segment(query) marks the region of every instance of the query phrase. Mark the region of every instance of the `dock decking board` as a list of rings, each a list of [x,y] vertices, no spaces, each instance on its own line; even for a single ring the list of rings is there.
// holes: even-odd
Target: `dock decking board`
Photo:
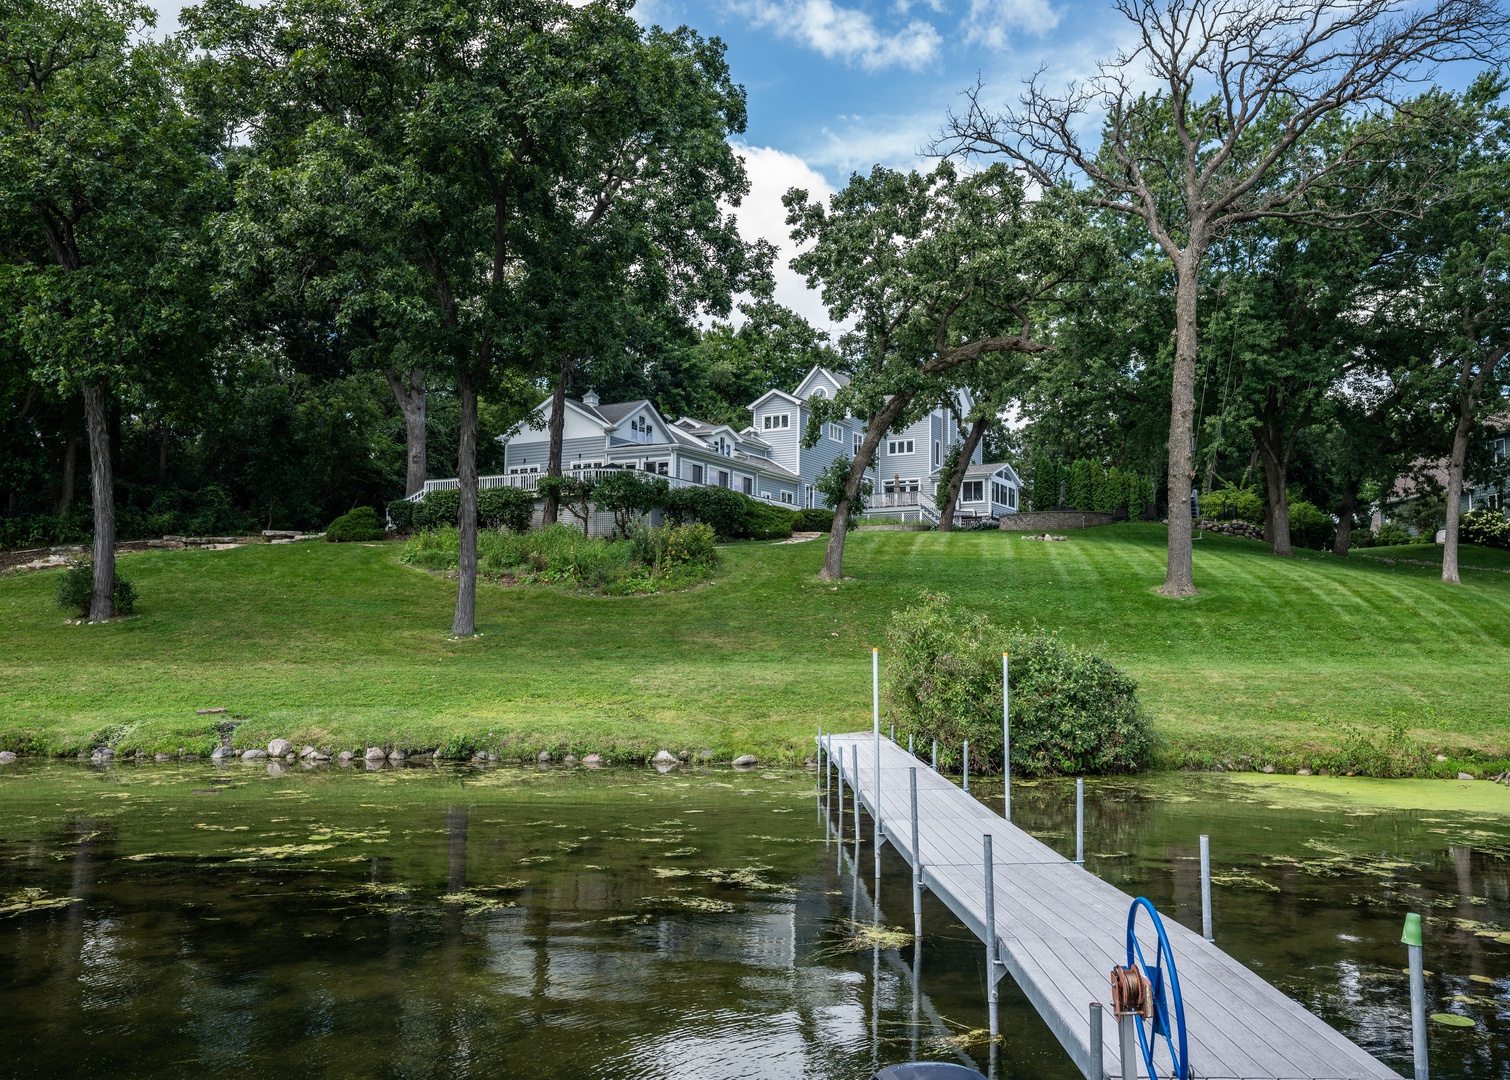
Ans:
[[[1014,826],[886,737],[880,739],[880,793],[876,792],[876,746],[874,732],[829,735],[840,774],[896,851],[910,864],[912,852],[909,769],[917,769],[920,856],[925,885],[984,941],[985,909],[982,836],[993,836],[997,939],[1004,966],[1083,1073],[1089,1071],[1089,1004],[1109,997],[1111,967],[1125,961],[1126,917],[1132,898]],[[1182,986],[1192,1073],[1201,1080],[1400,1080],[1399,1075],[1204,938],[1171,919],[1165,920]],[[1103,1035],[1104,1080],[1120,1078],[1117,1024],[1108,1006]],[[858,747],[858,769],[852,765],[851,747]],[[1136,1075],[1149,1077],[1140,1059]],[[1148,956],[1154,943],[1140,938]]]

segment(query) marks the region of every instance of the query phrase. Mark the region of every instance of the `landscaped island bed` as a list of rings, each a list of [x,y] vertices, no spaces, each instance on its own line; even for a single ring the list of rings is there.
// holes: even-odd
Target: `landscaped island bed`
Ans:
[[[1438,771],[1496,772],[1510,756],[1510,574],[1469,571],[1462,586],[1445,585],[1425,566],[1315,555],[1276,559],[1255,542],[1208,536],[1196,542],[1198,597],[1176,602],[1153,592],[1164,574],[1164,529],[1154,525],[1120,525],[1073,533],[1065,543],[1032,543],[1008,533],[863,533],[849,538],[848,580],[836,586],[818,580],[822,543],[724,546],[712,583],[689,591],[605,599],[544,586],[479,588],[477,640],[448,640],[453,582],[400,565],[398,543],[253,546],[227,551],[141,552],[120,562],[142,596],[135,617],[105,626],[70,626],[53,601],[56,571],[0,578],[0,748],[69,755],[109,742],[119,751],[208,751],[219,723],[236,720],[235,745],[264,747],[273,736],[335,749],[371,746],[490,748],[509,756],[596,751],[613,758],[647,756],[662,748],[800,761],[816,728],[849,729],[869,724],[869,646],[878,644],[893,610],[934,589],[1005,624],[1038,625],[1105,654],[1136,677],[1161,739],[1161,764],[1294,769],[1401,731],[1449,757]]]

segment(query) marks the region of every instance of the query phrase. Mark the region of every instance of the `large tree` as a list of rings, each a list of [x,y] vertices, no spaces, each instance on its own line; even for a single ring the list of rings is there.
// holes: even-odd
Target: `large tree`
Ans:
[[[728,315],[734,295],[767,273],[767,246],[744,243],[726,206],[737,206],[749,188],[743,162],[727,139],[746,130],[745,91],[732,82],[720,41],[703,39],[689,30],[641,29],[626,16],[605,27],[595,44],[598,60],[583,89],[582,129],[563,171],[548,190],[523,284],[534,316],[528,331],[531,351],[547,359],[552,388],[547,475],[561,476],[566,394],[573,381],[611,382],[627,367],[638,366],[666,338],[706,315]],[[543,518],[553,523],[558,509],[554,497],[547,499]]]
[[[859,497],[880,441],[896,427],[928,409],[956,386],[963,368],[994,352],[1039,353],[1047,347],[1032,335],[1034,311],[1067,281],[1093,271],[1097,241],[1085,228],[1074,205],[1056,196],[1029,203],[1020,177],[1000,164],[967,175],[946,160],[928,174],[876,167],[869,175],[857,175],[825,205],[797,188],[783,196],[794,241],[812,245],[791,263],[821,294],[834,322],[854,324],[844,343],[850,383],[832,398],[814,403],[805,439],[816,442],[822,421],[852,413],[866,419],[866,433],[850,464],[843,493],[837,502],[821,575],[826,580],[840,579],[850,508]]]
[[[1089,185],[1096,205],[1139,221],[1174,269],[1176,334],[1168,439],[1169,529],[1165,595],[1194,594],[1190,494],[1194,478],[1192,446],[1198,362],[1198,297],[1202,266],[1212,244],[1237,226],[1269,218],[1330,217],[1326,195],[1341,173],[1375,153],[1381,142],[1376,126],[1359,126],[1357,138],[1322,154],[1309,137],[1334,114],[1386,107],[1413,75],[1438,62],[1499,56],[1506,38],[1506,22],[1495,0],[1315,0],[1256,4],[1241,0],[1117,0],[1116,8],[1130,24],[1135,44],[1098,68],[1094,76],[1060,94],[1033,78],[1017,105],[998,110],[983,100],[980,84],[967,93],[967,107],[947,121],[939,148],[1007,155],[1045,185],[1076,177]],[[1084,141],[1085,118],[1103,116],[1099,146]]]
[[[124,0],[16,0],[0,11],[0,286],[13,319],[14,341],[28,359],[36,379],[82,398],[90,455],[94,582],[89,618],[106,619],[114,614],[115,483],[111,435],[119,394],[158,367],[188,364],[203,353],[213,307],[198,229],[217,201],[221,182],[211,163],[217,135],[184,110],[179,87],[184,57],[174,42],[154,42],[142,35],[153,21],[152,9]]]

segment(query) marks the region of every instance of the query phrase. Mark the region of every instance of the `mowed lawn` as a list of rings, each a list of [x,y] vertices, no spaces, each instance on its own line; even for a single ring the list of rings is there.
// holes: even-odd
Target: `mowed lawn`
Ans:
[[[714,583],[685,593],[605,600],[545,588],[479,588],[479,639],[448,640],[454,582],[400,565],[400,544],[252,546],[223,552],[148,552],[120,560],[142,595],[137,617],[107,626],[69,626],[53,601],[55,572],[0,578],[0,746],[68,754],[108,740],[123,751],[204,747],[221,716],[197,716],[194,710],[222,707],[240,721],[235,742],[252,747],[276,735],[335,747],[391,743],[419,749],[459,738],[518,754],[544,748],[627,754],[669,748],[800,758],[814,729],[869,726],[869,647],[882,645],[889,615],[927,588],[1006,622],[1037,625],[1104,653],[1136,675],[1171,762],[1243,747],[1329,746],[1353,729],[1404,723],[1414,736],[1453,755],[1510,756],[1510,574],[1468,569],[1463,586],[1443,585],[1428,567],[1314,555],[1279,560],[1253,542],[1207,536],[1196,542],[1197,598],[1177,602],[1156,595],[1165,564],[1162,526],[1123,525],[1070,534],[1067,543],[1034,541],[1009,533],[864,532],[851,536],[842,586],[818,580],[823,543],[729,545]]]

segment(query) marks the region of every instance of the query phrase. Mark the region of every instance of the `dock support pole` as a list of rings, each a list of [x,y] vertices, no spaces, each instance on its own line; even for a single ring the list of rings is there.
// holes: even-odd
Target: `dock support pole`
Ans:
[[[861,799],[858,788],[858,743],[851,743],[851,792],[854,804],[854,817],[855,839],[857,846],[861,836],[861,823],[860,819]]]
[[[914,754],[914,738],[913,733],[909,732],[908,752],[910,756]]]
[[[1011,751],[1009,698],[1009,655],[1003,652],[1003,769],[1004,791],[1004,817],[1009,823],[1012,819],[1011,800],[1011,771],[1010,767]]]
[[[993,838],[987,832],[983,837],[984,886],[989,1028],[993,1047],[998,1034],[998,1004],[999,998],[997,986],[1000,977],[995,918]]]
[[[1209,835],[1202,834],[1199,841],[1200,859],[1200,879],[1202,914],[1202,934],[1206,941],[1214,942],[1212,920],[1210,854]]]
[[[1429,1071],[1427,1049],[1422,921],[1418,913],[1409,913],[1406,918],[1401,941],[1408,946],[1414,1070],[1412,1080],[1429,1080]]]
[[[932,743],[931,768],[935,771],[937,771],[937,740],[935,739]]]
[[[1120,1059],[1120,1080],[1138,1080],[1138,1061],[1139,1053],[1136,1027],[1139,1022],[1137,1013],[1119,1013]]]
[[[969,740],[964,740],[963,745],[962,786],[965,792],[969,792]]]
[[[1077,778],[1076,785],[1076,851],[1075,864],[1084,866],[1084,778]]]
[[[1104,1065],[1103,1007],[1100,1002],[1092,1002],[1089,1007],[1089,1022],[1090,1026],[1088,1046],[1088,1066],[1086,1072],[1087,1080],[1105,1080]]]
[[[873,718],[875,765],[875,786],[872,804],[876,875],[879,880],[881,856],[880,852],[884,831],[881,812],[881,733],[879,723],[879,649],[873,649]]]
[[[920,857],[918,803],[917,790],[917,771],[915,767],[909,769],[911,831],[911,848],[913,869],[912,896],[915,931],[915,948],[920,948],[922,929],[921,895],[922,889],[923,869]]]

